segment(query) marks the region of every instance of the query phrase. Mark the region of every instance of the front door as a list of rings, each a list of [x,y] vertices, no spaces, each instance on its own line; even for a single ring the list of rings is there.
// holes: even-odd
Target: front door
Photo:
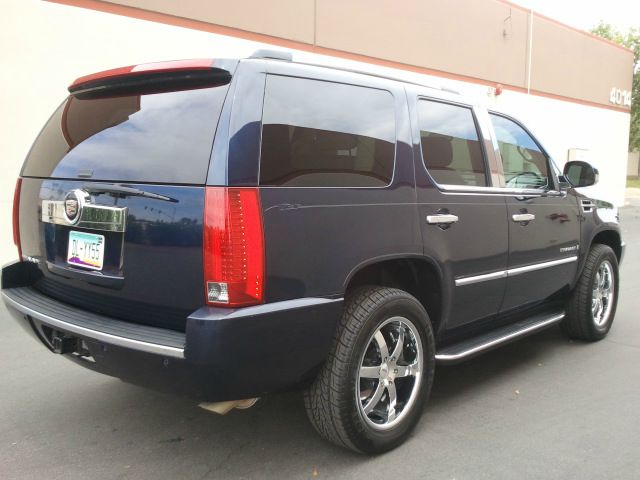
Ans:
[[[510,193],[506,195],[509,236],[509,256],[507,274],[507,286],[502,311],[533,304],[548,299],[558,292],[567,291],[576,274],[580,234],[580,212],[575,196],[559,190],[558,180],[546,154],[535,139],[519,124],[512,119],[502,115],[491,113],[490,117],[498,144],[506,182],[505,191]]]

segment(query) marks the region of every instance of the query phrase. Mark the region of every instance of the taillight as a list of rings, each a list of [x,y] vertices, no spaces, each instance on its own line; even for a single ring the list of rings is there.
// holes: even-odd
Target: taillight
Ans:
[[[205,293],[206,302],[210,305],[236,307],[264,303],[264,244],[261,207],[258,188],[241,188],[207,187],[205,203],[203,250]]]
[[[19,222],[19,217],[20,199],[22,179],[18,178],[15,189],[14,193],[13,208],[13,233],[14,243],[17,247],[20,260],[22,260],[22,254],[20,237]]]

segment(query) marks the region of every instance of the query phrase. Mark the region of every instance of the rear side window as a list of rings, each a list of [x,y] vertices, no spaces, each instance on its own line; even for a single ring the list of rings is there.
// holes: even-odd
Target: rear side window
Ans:
[[[390,184],[393,174],[395,151],[395,113],[393,96],[387,91],[370,88],[306,79],[269,75],[267,79],[264,106],[260,169],[260,184],[274,186],[317,187],[382,187]]]
[[[439,184],[452,185],[487,186],[487,180],[485,163],[472,110],[466,107],[426,100],[418,100],[418,120],[420,131],[422,152],[425,165],[433,178]]]
[[[61,178],[82,178],[105,181],[127,181],[167,183],[205,184],[214,135],[228,86],[219,87],[154,94],[130,95],[96,99],[80,99],[70,95],[51,117],[34,144],[23,169],[23,176]]]
[[[490,114],[491,119],[499,146],[507,187],[518,188],[545,188],[548,184],[548,170],[546,157],[531,136],[520,126],[511,120],[495,114]]]

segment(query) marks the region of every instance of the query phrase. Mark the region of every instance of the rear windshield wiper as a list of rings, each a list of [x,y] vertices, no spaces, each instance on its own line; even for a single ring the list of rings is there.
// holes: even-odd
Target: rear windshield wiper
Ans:
[[[145,191],[139,189],[118,184],[110,184],[108,185],[103,184],[85,185],[81,189],[90,193],[99,194],[103,193],[111,195],[118,198],[123,198],[131,196],[135,196],[166,201],[174,203],[178,203],[177,199],[163,195],[158,194]]]

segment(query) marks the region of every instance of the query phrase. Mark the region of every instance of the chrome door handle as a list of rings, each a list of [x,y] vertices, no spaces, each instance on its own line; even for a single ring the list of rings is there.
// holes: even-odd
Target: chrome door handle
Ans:
[[[513,214],[512,217],[513,221],[518,223],[523,222],[529,222],[535,220],[535,216],[534,214],[526,213],[522,213],[520,214]]]
[[[427,223],[430,224],[440,225],[447,224],[451,224],[456,222],[460,219],[458,216],[451,214],[438,214],[434,215],[428,215],[426,218]]]

